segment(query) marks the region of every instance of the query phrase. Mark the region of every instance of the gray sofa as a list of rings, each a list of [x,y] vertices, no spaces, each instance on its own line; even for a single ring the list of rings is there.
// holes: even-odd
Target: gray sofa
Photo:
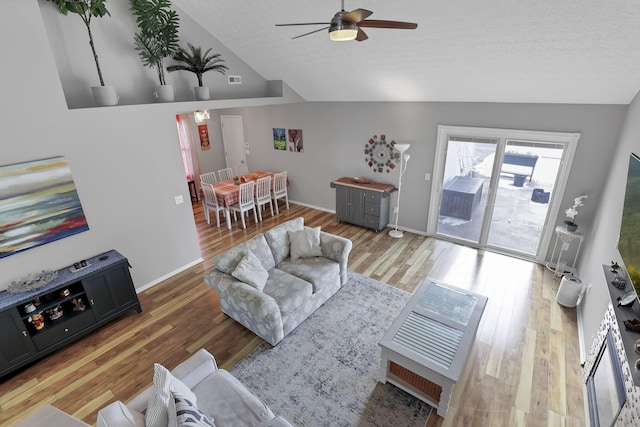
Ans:
[[[231,427],[254,426],[277,427],[293,427],[288,421],[280,416],[275,416],[271,410],[253,393],[226,371],[218,368],[214,357],[204,349],[200,350],[172,370],[171,374],[180,381],[194,393],[197,399],[195,403],[198,410],[212,420],[216,427]],[[96,427],[145,427],[145,412],[152,393],[153,385],[135,397],[128,405],[116,400],[98,412]],[[176,424],[175,417],[167,422],[169,426]],[[169,405],[168,410],[176,411],[175,406]]]
[[[219,293],[222,311],[274,346],[326,301],[347,281],[347,264],[352,242],[348,239],[304,226],[304,219],[300,217],[281,224],[213,258],[215,268],[205,273],[205,281]],[[259,260],[259,265],[253,269],[246,280],[238,271],[248,258]],[[253,272],[259,279],[254,281]]]

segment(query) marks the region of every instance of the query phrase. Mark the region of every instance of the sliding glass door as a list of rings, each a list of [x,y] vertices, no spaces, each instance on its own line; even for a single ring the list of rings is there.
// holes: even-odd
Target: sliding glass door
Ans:
[[[437,155],[435,160],[428,228],[430,233],[445,239],[457,241],[473,247],[512,254],[528,259],[539,260],[543,259],[555,225],[549,218],[556,218],[558,211],[556,204],[564,187],[569,166],[579,135],[542,132],[531,132],[495,129],[439,126]]]

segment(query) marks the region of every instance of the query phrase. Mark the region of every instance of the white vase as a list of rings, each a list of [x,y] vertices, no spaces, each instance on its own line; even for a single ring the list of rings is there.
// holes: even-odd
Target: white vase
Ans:
[[[114,106],[118,104],[119,97],[117,94],[116,88],[113,86],[93,86],[91,88],[95,101],[98,106]]]
[[[174,101],[174,89],[172,85],[156,85],[153,93],[154,97],[157,102],[170,102]]]
[[[201,86],[195,86],[194,89],[196,100],[209,100],[210,98],[210,91],[209,87]]]

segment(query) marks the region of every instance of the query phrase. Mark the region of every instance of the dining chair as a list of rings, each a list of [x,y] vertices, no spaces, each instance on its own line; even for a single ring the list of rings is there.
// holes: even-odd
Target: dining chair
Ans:
[[[232,179],[233,179],[233,172],[232,168],[224,168],[226,169],[222,169],[218,170],[218,172],[220,180],[221,181]]]
[[[220,221],[219,212],[222,211],[224,215],[226,215],[224,207],[218,204],[214,189],[213,184],[202,182],[201,184],[204,196],[203,201],[203,208],[208,225],[210,222],[210,211],[215,212],[216,216],[217,227],[220,228]]]
[[[201,183],[214,184],[218,182],[216,174],[216,172],[210,172],[208,173],[202,174],[200,175],[200,179]]]
[[[271,195],[271,176],[268,176],[260,178],[256,181],[256,189],[255,202],[257,206],[259,220],[262,221],[262,209],[266,204],[270,205],[271,214],[272,218],[274,216],[273,209],[273,205]]]
[[[258,223],[258,219],[256,211],[256,206],[254,198],[254,194],[255,182],[250,180],[249,182],[243,183],[239,185],[239,198],[238,203],[230,206],[230,210],[234,212],[239,212],[241,217],[242,223],[243,228],[246,228],[245,217],[245,213],[252,209],[253,209],[254,219],[256,223]]]
[[[247,163],[245,163],[235,166],[235,168],[236,176],[240,176],[249,174],[249,170],[247,165],[245,164]]]
[[[275,174],[274,177],[274,181],[272,197],[275,205],[276,213],[279,214],[278,199],[284,198],[286,203],[287,211],[289,207],[287,188],[287,171],[283,171]]]

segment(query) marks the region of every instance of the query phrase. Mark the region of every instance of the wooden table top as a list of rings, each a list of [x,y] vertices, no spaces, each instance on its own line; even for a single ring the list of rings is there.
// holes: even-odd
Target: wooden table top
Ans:
[[[333,188],[336,185],[342,185],[365,189],[374,191],[383,192],[391,192],[396,190],[395,186],[391,184],[377,182],[369,180],[365,178],[349,177],[342,177],[332,182],[331,185]]]

